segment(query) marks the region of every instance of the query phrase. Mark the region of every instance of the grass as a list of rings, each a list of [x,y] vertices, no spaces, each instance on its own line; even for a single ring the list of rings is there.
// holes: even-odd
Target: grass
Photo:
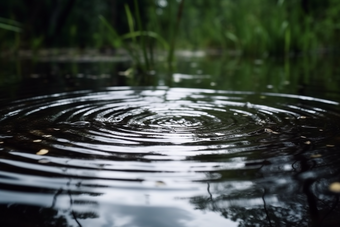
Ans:
[[[103,2],[100,20],[91,20],[91,28],[98,29],[80,32],[81,25],[77,23],[77,17],[82,18],[83,15],[97,15],[95,9],[90,7],[76,8],[77,13],[71,15],[72,19],[68,21],[59,40],[58,46],[66,46],[73,47],[81,44],[90,47],[102,48],[108,45],[118,48],[122,47],[128,51],[135,64],[145,72],[154,68],[155,50],[164,50],[167,54],[167,62],[170,69],[175,64],[175,49],[216,49],[239,53],[245,56],[252,56],[261,57],[271,55],[281,55],[288,56],[298,53],[304,53],[327,48],[339,48],[338,40],[340,35],[340,2],[336,0],[328,0],[322,1],[312,0],[306,1],[309,5],[306,10],[300,1],[274,0],[233,0],[215,1],[197,0],[185,5],[185,0],[177,1],[171,1],[131,0],[129,5],[116,1],[117,8],[116,15],[119,20],[113,28],[107,18],[113,18],[108,7]],[[22,31],[21,27],[26,29],[33,26],[29,24],[23,24],[4,18],[0,18],[0,37],[4,46],[15,46],[20,49],[19,44],[35,49],[47,47],[45,43],[46,38],[41,31]],[[13,40],[18,39],[25,36],[24,42],[13,44]],[[16,39],[9,33],[14,32]],[[11,15],[16,15],[14,10]]]
[[[110,24],[103,16],[98,16],[101,21],[107,28],[110,32],[110,38],[112,46],[116,48],[121,47],[127,50],[129,54],[135,63],[135,68],[137,68],[142,74],[146,74],[154,69],[154,62],[153,60],[155,43],[152,41],[157,41],[158,45],[160,45],[163,50],[168,54],[167,61],[170,72],[174,64],[174,57],[175,45],[178,32],[184,4],[184,0],[179,3],[176,23],[174,28],[171,28],[173,32],[171,42],[167,41],[160,35],[157,32],[145,30],[142,24],[139,8],[138,1],[134,0],[134,6],[135,10],[134,15],[131,11],[129,6],[125,4],[125,11],[127,19],[129,29],[129,33],[123,35],[119,35],[116,31]]]
[[[181,48],[194,49],[210,49],[208,48],[238,51],[247,56],[288,55],[295,53],[308,52],[312,50],[339,46],[338,42],[340,25],[339,17],[340,13],[340,2],[333,0],[329,0],[322,4],[312,6],[313,1],[307,1],[311,4],[309,12],[305,12],[300,1],[289,1],[255,0],[249,1],[245,0],[233,1],[199,1],[186,5],[182,17],[182,21],[178,30],[182,32],[178,36],[178,46]],[[167,34],[166,27],[166,18],[176,19],[164,13],[157,18],[164,24],[160,28],[166,28],[158,32],[160,34]],[[171,8],[170,3],[166,8]]]
[[[19,32],[21,32],[21,25],[20,23],[10,19],[0,17],[0,28],[8,31]]]

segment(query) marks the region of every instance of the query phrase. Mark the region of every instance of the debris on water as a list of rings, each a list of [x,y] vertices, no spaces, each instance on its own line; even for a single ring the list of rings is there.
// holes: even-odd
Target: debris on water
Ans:
[[[311,141],[305,141],[304,144],[309,145],[311,144]]]
[[[336,193],[340,193],[340,182],[334,182],[329,185],[329,190]]]
[[[314,154],[309,157],[314,158],[319,158],[323,156],[320,154]]]
[[[155,184],[156,187],[165,186],[166,186],[166,183],[162,181],[156,181]]]
[[[39,163],[45,164],[50,162],[50,160],[45,158],[38,160]]]
[[[40,155],[44,155],[48,153],[50,151],[46,149],[42,149],[40,150],[35,154]]]
[[[33,140],[34,143],[38,143],[42,141],[43,140],[38,139],[37,140]]]
[[[335,145],[329,144],[327,144],[326,147],[335,147]]]
[[[305,136],[299,136],[302,138],[308,138]]]
[[[299,116],[298,119],[306,119],[308,117],[304,116]]]
[[[74,122],[63,122],[57,123],[61,125],[66,125],[72,127],[81,128],[90,127],[91,125],[91,123],[87,121],[78,121]]]
[[[271,130],[273,129],[265,128],[264,131],[268,133],[276,134],[280,134],[281,133]]]
[[[42,137],[47,138],[52,137],[52,135],[42,135]]]

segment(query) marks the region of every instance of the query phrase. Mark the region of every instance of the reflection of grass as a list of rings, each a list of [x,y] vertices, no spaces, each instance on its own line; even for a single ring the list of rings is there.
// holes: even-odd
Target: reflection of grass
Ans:
[[[237,90],[244,91],[267,92],[284,93],[297,94],[318,97],[336,100],[339,99],[337,96],[339,90],[338,85],[340,81],[338,77],[339,72],[337,65],[338,59],[334,57],[305,56],[298,59],[294,58],[288,60],[284,58],[278,59],[273,59],[259,60],[240,58],[237,59],[228,57],[222,58],[201,58],[194,61],[197,66],[192,68],[192,62],[178,61],[177,71],[183,74],[193,75],[196,79],[183,79],[175,82],[174,86],[185,87],[193,87],[210,88],[220,90]],[[200,75],[207,75],[203,79],[198,79]]]

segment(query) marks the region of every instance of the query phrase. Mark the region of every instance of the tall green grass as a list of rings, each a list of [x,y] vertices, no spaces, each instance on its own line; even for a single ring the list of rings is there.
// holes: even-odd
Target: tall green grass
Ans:
[[[198,0],[186,5],[181,24],[178,30],[182,32],[178,34],[177,43],[179,48],[198,49],[220,49],[240,52],[244,55],[254,55],[258,56],[269,55],[289,55],[293,53],[309,52],[313,50],[321,49],[329,47],[339,47],[338,39],[340,35],[339,31],[340,27],[340,1],[332,0],[326,0],[322,2],[312,0],[306,1],[310,4],[308,13],[304,10],[301,1],[269,0],[242,0],[234,1],[230,0],[220,1],[210,1]],[[156,19],[164,23],[159,34],[167,34],[166,17],[175,22],[175,17],[169,17],[165,12]],[[171,7],[171,1],[170,0],[167,9]]]
[[[327,48],[339,48],[340,28],[340,0],[308,0],[309,7],[307,11],[302,5],[302,1],[276,0],[226,0],[220,1],[198,0],[187,2],[183,0],[143,0],[103,2],[98,3],[94,1],[78,1],[73,13],[69,15],[70,19],[66,21],[57,40],[51,40],[46,31],[53,28],[53,20],[49,19],[47,23],[38,23],[34,25],[28,20],[21,25],[15,21],[0,17],[0,38],[3,46],[8,46],[12,45],[20,48],[19,44],[27,48],[37,49],[43,47],[53,47],[48,45],[56,45],[60,47],[75,47],[80,46],[100,48],[110,45],[117,48],[122,47],[128,51],[134,62],[146,71],[154,68],[155,52],[163,49],[166,53],[169,66],[175,62],[175,49],[212,49],[225,50],[249,56],[283,55],[288,56],[292,54]],[[24,5],[18,2],[13,4],[13,11],[3,15],[19,15]],[[42,5],[51,6],[45,14],[52,15],[54,10],[48,0],[41,0]],[[93,15],[106,15],[100,17],[100,21],[93,19]],[[110,21],[106,18],[116,18],[116,22]],[[31,16],[31,12],[27,8],[26,14]],[[115,10],[107,6],[116,6]],[[61,7],[66,3],[58,3]],[[13,44],[13,40],[17,40],[17,44]],[[20,34],[21,28],[26,28]],[[25,37],[20,43],[20,37]],[[110,25],[115,23],[115,27]],[[45,13],[42,9],[41,13]]]
[[[16,32],[21,32],[21,24],[19,22],[9,19],[0,17],[0,28],[6,30]]]
[[[171,31],[171,40],[169,41],[165,40],[157,31],[146,30],[145,28],[151,28],[150,24],[142,22],[140,15],[138,1],[134,0],[135,13],[132,13],[129,6],[125,3],[125,9],[129,30],[128,34],[119,35],[117,32],[103,16],[98,16],[102,23],[106,26],[110,33],[110,38],[112,46],[117,48],[121,47],[127,50],[129,54],[135,63],[135,67],[141,71],[142,74],[153,70],[155,66],[153,56],[156,48],[164,50],[167,55],[167,61],[169,69],[171,70],[174,64],[174,53],[176,45],[176,40],[182,15],[184,3],[184,0],[181,0],[178,6],[176,22],[173,26],[168,29]],[[157,24],[156,21],[152,21],[153,25]],[[155,10],[154,6],[153,10]]]
[[[17,21],[5,18],[0,17],[0,40],[1,42],[0,47],[11,51],[17,50],[19,48],[21,40],[19,33],[22,32],[21,25],[22,27],[21,23],[17,22]],[[14,31],[14,34],[10,34],[8,33],[13,33]]]

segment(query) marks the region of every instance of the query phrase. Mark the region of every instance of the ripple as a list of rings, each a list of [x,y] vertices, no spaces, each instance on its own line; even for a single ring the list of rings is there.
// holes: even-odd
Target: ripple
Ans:
[[[4,105],[0,112],[1,183],[29,186],[33,181],[38,186],[49,184],[52,188],[64,183],[65,177],[83,180],[89,184],[96,179],[96,184],[105,187],[142,188],[154,188],[161,185],[173,189],[189,189],[196,186],[192,182],[215,181],[223,181],[228,176],[236,176],[238,171],[261,170],[266,175],[271,176],[298,169],[298,165],[294,166],[294,157],[304,151],[301,155],[309,158],[317,154],[326,156],[331,146],[338,142],[339,132],[339,125],[333,123],[340,121],[339,103],[327,100],[285,94],[219,91],[198,89],[170,88],[166,87],[148,88],[114,87],[99,91],[91,91],[69,92],[18,100]],[[250,173],[256,180],[257,173]]]

